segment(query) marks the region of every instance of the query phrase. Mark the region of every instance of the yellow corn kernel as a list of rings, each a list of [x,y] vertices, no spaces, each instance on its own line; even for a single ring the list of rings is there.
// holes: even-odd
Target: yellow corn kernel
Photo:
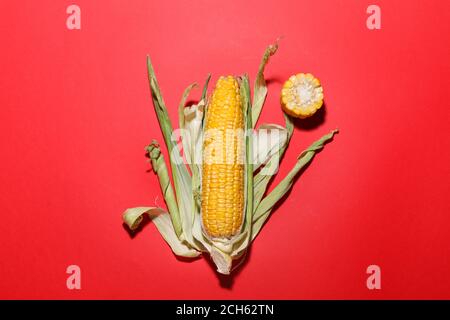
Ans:
[[[283,110],[288,114],[294,117],[301,118],[306,118],[312,116],[316,111],[322,107],[323,103],[323,89],[319,80],[309,73],[306,74],[300,73],[290,77],[283,85],[281,93],[281,102]]]
[[[207,108],[203,147],[202,184],[202,196],[201,209],[203,229],[211,238],[229,238],[238,233],[242,225],[244,205],[244,164],[243,160],[244,148],[243,130],[244,126],[244,119],[238,83],[233,76],[219,78]]]

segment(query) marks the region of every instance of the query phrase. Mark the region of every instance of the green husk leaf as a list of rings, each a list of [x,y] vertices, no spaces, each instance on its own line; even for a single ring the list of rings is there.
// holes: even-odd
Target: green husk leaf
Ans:
[[[207,93],[209,83],[211,78],[211,74],[208,74],[207,78],[206,78],[202,94],[202,99],[200,100],[204,102],[203,115],[204,113],[202,124],[201,130],[202,128],[202,133],[203,135],[203,130],[205,125],[205,121],[206,117],[205,116],[207,113],[208,104]],[[198,152],[201,152],[203,155],[203,150],[202,150]]]
[[[261,113],[267,93],[268,89],[267,90],[266,82],[264,76],[264,71],[265,67],[269,61],[270,57],[275,54],[278,48],[278,41],[276,43],[268,46],[265,51],[261,61],[255,81],[254,86],[253,98],[252,115],[252,128],[255,127]]]
[[[288,115],[285,115],[285,128],[287,136],[285,141],[283,145],[279,148],[278,153],[274,153],[261,169],[255,176],[254,181],[254,208],[257,208],[266,191],[267,187],[269,183],[276,173],[278,171],[279,163],[284,153],[287,148],[293,133],[293,128],[294,128],[292,120]]]
[[[211,79],[211,74],[208,74],[206,79],[205,82],[202,92],[201,100],[205,100],[206,99],[207,91],[210,79]]]
[[[151,61],[149,56],[147,56],[147,61],[148,75],[152,98],[155,110],[161,130],[162,131],[165,143],[170,153],[176,146],[176,142],[172,140],[173,127],[168,114],[157,80],[155,74]]]
[[[194,215],[191,204],[193,203],[192,184],[191,177],[186,165],[184,163],[175,139],[172,139],[173,128],[164,102],[159,87],[150,58],[147,55],[147,64],[149,81],[151,89],[152,97],[155,110],[164,138],[166,145],[168,149],[170,162],[177,200],[183,231],[182,235],[188,243],[192,244],[194,243],[192,235],[192,226],[194,219]]]
[[[160,150],[158,142],[154,139],[152,143],[146,149],[150,158],[152,166],[153,171],[157,174],[163,196],[169,211],[172,222],[176,234],[180,239],[182,232],[182,225],[176,199],[170,179],[166,164],[163,156]]]
[[[250,238],[251,232],[253,209],[253,143],[252,139],[253,137],[252,130],[253,132],[252,119],[252,111],[250,99],[250,90],[248,77],[249,76],[245,75],[241,77],[240,94],[242,99],[244,116],[245,122],[245,146],[246,150],[245,157],[245,168],[246,172],[245,179],[246,196],[245,221],[244,230]]]
[[[256,209],[253,218],[253,229],[252,240],[254,240],[269,216],[274,206],[290,189],[292,187],[295,176],[299,173],[301,169],[311,161],[316,153],[323,148],[325,144],[331,140],[338,130],[332,130],[329,134],[325,135],[300,154],[294,167],[282,181],[264,198],[262,200]]]
[[[251,234],[251,229],[253,210],[253,142],[252,140],[253,136],[252,132],[253,130],[252,113],[252,109],[250,99],[250,93],[249,80],[247,75],[242,76],[242,81],[240,89],[243,101],[243,105],[246,124],[245,146],[246,148],[246,163],[245,167],[246,173],[246,216],[245,214],[246,222],[246,229],[249,235]]]
[[[132,230],[136,230],[143,219],[143,215],[147,214],[151,220],[155,225],[162,236],[171,248],[174,254],[178,256],[190,258],[196,258],[202,253],[180,241],[180,240],[176,234],[169,214],[161,208],[155,207],[138,207],[134,208],[130,208],[125,211],[123,215],[123,220],[128,227]]]

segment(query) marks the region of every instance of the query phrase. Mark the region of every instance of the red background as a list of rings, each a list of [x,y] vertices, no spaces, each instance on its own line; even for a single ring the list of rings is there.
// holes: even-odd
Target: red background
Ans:
[[[0,142],[1,146],[0,197],[2,217],[0,227],[0,298],[186,298],[369,298],[450,298],[449,168],[449,33],[449,1],[356,1],[178,1],[120,0],[73,1],[81,7],[82,30],[66,29],[68,1],[2,1],[0,5]],[[264,48],[282,35],[279,51],[268,65],[266,75],[270,80],[268,99],[260,122],[283,122],[278,100],[282,81],[295,72],[311,72],[323,81],[327,111],[307,122],[299,122],[281,167],[280,175],[285,175],[299,153],[313,141],[338,126],[341,133],[320,153],[294,186],[289,198],[276,210],[254,244],[247,265],[230,279],[219,278],[205,259],[187,263],[176,260],[151,223],[132,239],[121,223],[121,214],[127,207],[164,205],[156,178],[144,156],[144,148],[154,137],[162,141],[151,102],[146,76],[145,55],[150,53],[172,118],[176,120],[176,106],[185,87],[193,81],[202,83],[208,71],[215,75],[248,73],[254,78]],[[373,263],[382,267],[382,290],[366,289],[366,268]],[[378,4],[382,11],[382,30],[371,31],[366,28],[367,5]],[[78,264],[82,271],[82,290],[66,289],[66,266]]]

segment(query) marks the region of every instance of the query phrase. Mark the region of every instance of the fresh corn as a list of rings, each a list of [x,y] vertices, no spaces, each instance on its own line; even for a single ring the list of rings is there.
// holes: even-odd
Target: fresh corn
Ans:
[[[229,239],[240,231],[243,219],[244,205],[244,165],[243,161],[244,147],[243,133],[244,125],[244,118],[238,83],[233,76],[219,78],[207,108],[205,128],[204,127],[205,136],[203,144],[202,191],[201,213],[204,232],[212,239]]]
[[[154,108],[168,150],[173,182],[172,186],[167,167],[156,141],[148,147],[153,169],[158,176],[168,211],[157,207],[138,207],[126,209],[122,219],[131,230],[136,230],[142,221],[144,215],[148,215],[175,255],[186,258],[196,258],[207,252],[221,274],[229,274],[237,265],[233,266],[234,262],[242,262],[249,247],[261,230],[278,201],[283,198],[292,187],[296,176],[333,137],[337,130],[332,131],[315,142],[299,155],[294,166],[284,178],[267,194],[267,188],[278,166],[274,166],[285,151],[293,133],[294,125],[291,117],[285,116],[286,127],[270,124],[255,127],[268,92],[263,71],[270,57],[278,48],[278,44],[267,47],[262,60],[254,84],[253,99],[251,99],[248,78],[245,74],[237,80],[231,76],[219,78],[208,105],[206,97],[209,75],[205,84],[200,102],[189,106],[185,106],[189,91],[196,85],[190,85],[184,92],[179,109],[179,121],[184,154],[188,164],[178,161],[183,158],[178,143],[172,136],[174,130],[171,122],[149,57],[147,57],[148,74]],[[303,118],[311,115],[323,105],[323,93],[319,81],[309,74],[296,74],[285,83],[282,91],[281,100],[284,110],[293,116]],[[267,128],[280,129],[284,134],[275,134],[265,138]],[[277,142],[264,144],[260,139],[271,142],[272,136]],[[252,133],[244,136],[243,128]]]
[[[299,118],[306,118],[312,116],[323,104],[323,90],[319,80],[309,73],[306,74],[300,73],[292,76],[284,83],[281,94],[281,103],[284,111],[291,116]]]

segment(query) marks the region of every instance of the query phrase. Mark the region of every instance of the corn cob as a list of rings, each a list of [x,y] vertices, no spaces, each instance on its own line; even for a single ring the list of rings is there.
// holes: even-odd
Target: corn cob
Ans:
[[[286,113],[294,117],[302,118],[306,118],[313,115],[318,109],[320,109],[323,103],[323,90],[319,80],[309,73],[306,74],[300,73],[292,76],[284,83],[281,94],[281,101],[283,109]]]
[[[239,90],[239,84],[233,76],[219,78],[207,108],[205,128],[204,127],[205,136],[203,144],[202,193],[201,211],[203,228],[206,234],[212,239],[223,238],[230,238],[239,232],[243,221],[244,201],[244,165],[243,161],[244,147],[243,133],[244,125],[244,118]]]

